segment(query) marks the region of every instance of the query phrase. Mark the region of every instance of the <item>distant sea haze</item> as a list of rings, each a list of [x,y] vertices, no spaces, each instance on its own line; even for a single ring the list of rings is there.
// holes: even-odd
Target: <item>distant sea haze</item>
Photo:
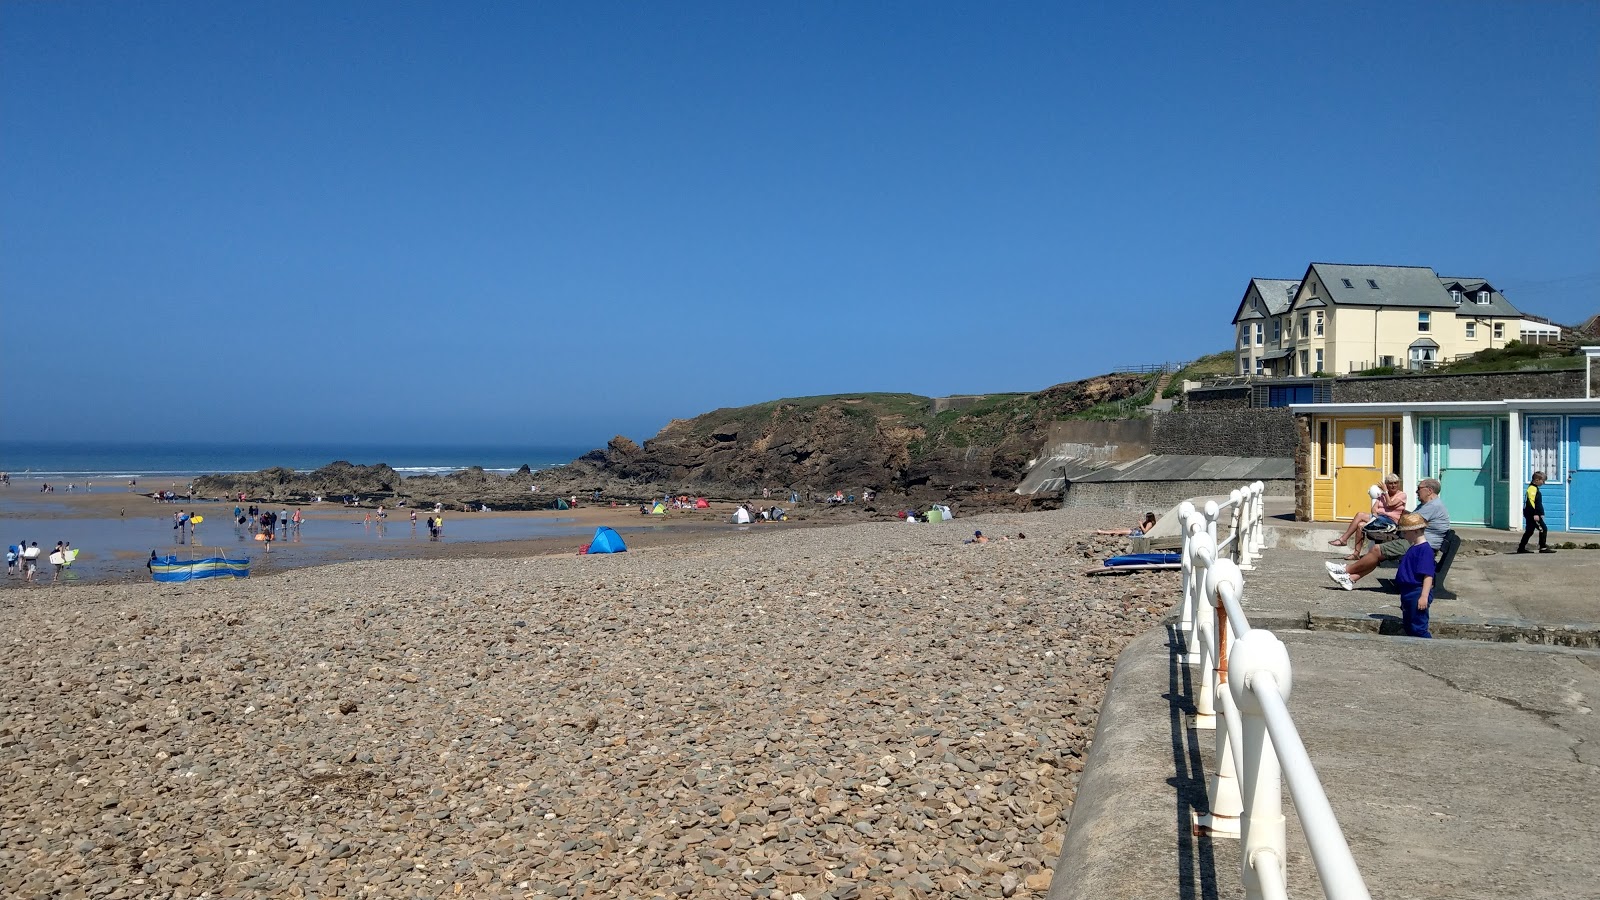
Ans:
[[[130,478],[153,478],[256,471],[276,466],[307,472],[339,460],[365,465],[386,463],[404,476],[448,473],[475,466],[503,475],[526,465],[536,470],[569,463],[593,447],[479,445],[381,445],[339,444],[249,445],[166,442],[154,443],[115,443],[0,441],[0,471],[18,477],[69,482],[124,481]]]

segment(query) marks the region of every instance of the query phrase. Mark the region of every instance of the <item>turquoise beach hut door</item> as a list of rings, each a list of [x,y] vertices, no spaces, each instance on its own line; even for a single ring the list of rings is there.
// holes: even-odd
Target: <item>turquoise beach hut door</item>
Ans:
[[[1493,471],[1491,422],[1485,418],[1440,421],[1440,479],[1443,501],[1454,524],[1482,526],[1492,522],[1493,500]]]
[[[1600,417],[1572,417],[1570,421],[1568,508],[1568,528],[1574,530],[1600,530]]]

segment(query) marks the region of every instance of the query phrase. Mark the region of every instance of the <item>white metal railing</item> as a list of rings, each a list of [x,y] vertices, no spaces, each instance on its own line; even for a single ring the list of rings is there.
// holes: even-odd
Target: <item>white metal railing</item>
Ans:
[[[1241,875],[1247,900],[1279,900],[1286,897],[1286,832],[1282,806],[1282,782],[1286,777],[1326,897],[1330,900],[1370,900],[1370,896],[1286,704],[1292,684],[1291,664],[1284,644],[1269,631],[1251,628],[1242,607],[1245,567],[1260,554],[1263,485],[1258,482],[1232,493],[1227,504],[1206,503],[1202,512],[1187,502],[1181,505],[1183,610],[1180,616],[1186,658],[1200,667],[1194,697],[1196,729],[1216,731],[1215,771],[1207,776],[1208,813],[1195,816],[1195,832],[1241,839]],[[1217,521],[1226,513],[1231,523],[1227,538],[1217,541]]]
[[[1181,628],[1186,636],[1192,635],[1202,602],[1202,585],[1195,579],[1190,537],[1197,530],[1205,532],[1219,548],[1243,570],[1253,570],[1253,563],[1264,548],[1264,483],[1257,481],[1243,488],[1232,491],[1227,501],[1220,505],[1211,500],[1206,503],[1203,510],[1197,510],[1191,501],[1184,501],[1179,507],[1180,534],[1183,538],[1183,551],[1180,556],[1182,576]],[[1194,664],[1199,662],[1199,650],[1196,641],[1186,640],[1187,662]],[[1218,544],[1218,523],[1225,514],[1228,520],[1228,537]]]

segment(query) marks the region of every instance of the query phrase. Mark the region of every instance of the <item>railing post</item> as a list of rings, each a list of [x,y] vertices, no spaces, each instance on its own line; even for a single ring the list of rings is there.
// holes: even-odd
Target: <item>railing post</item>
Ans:
[[[1209,607],[1199,607],[1196,614],[1200,658],[1193,682],[1195,686],[1195,715],[1193,726],[1198,730],[1209,730],[1215,727],[1215,681],[1213,676],[1218,652],[1215,618]],[[1191,538],[1191,553],[1194,563],[1192,586],[1197,596],[1203,596],[1207,570],[1214,560],[1215,547],[1208,535],[1198,531]]]
[[[1189,525],[1195,511],[1192,503],[1186,500],[1178,506],[1179,527],[1182,538],[1181,553],[1181,585],[1182,595],[1180,611],[1180,633],[1183,641],[1184,663],[1192,665],[1199,662],[1200,654],[1196,639],[1197,594],[1194,590],[1193,563],[1191,556],[1191,531]]]
[[[1252,519],[1252,554],[1259,558],[1265,549],[1264,513],[1264,499],[1265,487],[1264,482],[1258,480],[1252,484],[1255,501]]]
[[[1250,525],[1254,499],[1253,487],[1247,486],[1241,490],[1240,507],[1236,514],[1235,525],[1238,536],[1235,558],[1240,568],[1247,571],[1253,570],[1251,543],[1252,538]]]
[[[1204,515],[1206,526],[1206,531],[1215,547],[1218,539],[1217,530],[1217,519],[1219,514],[1220,508],[1215,501],[1207,501],[1204,508]]]
[[[1241,831],[1240,817],[1243,807],[1235,763],[1232,731],[1236,730],[1235,723],[1224,721],[1224,727],[1215,728],[1214,770],[1207,777],[1208,814],[1195,817],[1195,830],[1218,836],[1237,837]],[[1227,560],[1217,560],[1207,568],[1205,583],[1206,594],[1213,612],[1214,630],[1217,637],[1213,668],[1209,675],[1214,681],[1214,690],[1217,697],[1229,690],[1229,640],[1230,628],[1224,596],[1225,591],[1236,602],[1242,594],[1243,577],[1236,565]],[[1229,715],[1225,704],[1223,716]]]
[[[1277,637],[1264,630],[1253,630],[1237,641],[1233,650],[1233,676],[1228,683],[1231,696],[1240,713],[1243,743],[1241,782],[1243,809],[1241,820],[1241,874],[1247,900],[1266,900],[1264,884],[1282,883],[1286,877],[1286,833],[1282,807],[1281,764],[1273,748],[1263,708],[1256,691],[1272,691],[1287,701],[1293,680],[1287,650]],[[1277,876],[1264,879],[1256,867],[1275,866]]]

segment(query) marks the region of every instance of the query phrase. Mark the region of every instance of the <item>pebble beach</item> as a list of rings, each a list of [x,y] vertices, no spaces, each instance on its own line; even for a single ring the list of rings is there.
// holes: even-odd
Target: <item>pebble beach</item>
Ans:
[[[980,517],[931,526],[873,523],[719,536],[605,556],[368,561],[301,569],[235,582],[96,584],[6,593],[0,615],[0,895],[20,897],[746,897],[797,898],[1042,896],[1047,891],[1100,702],[1120,648],[1161,621],[1178,597],[1176,572],[1093,578],[1081,574],[1126,542],[1087,534],[1127,513],[1070,510]],[[975,527],[1008,541],[963,545]]]

